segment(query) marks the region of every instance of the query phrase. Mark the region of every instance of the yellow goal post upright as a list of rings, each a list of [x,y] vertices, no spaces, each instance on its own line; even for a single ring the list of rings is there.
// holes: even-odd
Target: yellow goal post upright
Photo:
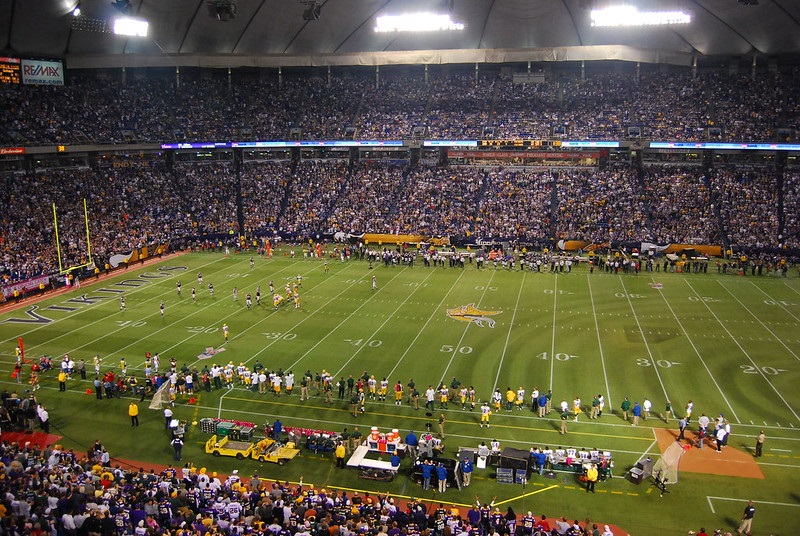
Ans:
[[[83,198],[84,222],[85,226],[87,253],[88,262],[79,265],[64,267],[61,251],[58,225],[57,208],[55,202],[52,203],[54,222],[54,230],[59,271],[60,275],[66,274],[75,269],[89,267],[93,266],[91,242],[88,214],[88,210],[86,198]]]

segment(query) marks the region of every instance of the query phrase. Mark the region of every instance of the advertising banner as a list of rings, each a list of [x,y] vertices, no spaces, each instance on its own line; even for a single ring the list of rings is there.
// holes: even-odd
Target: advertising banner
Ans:
[[[63,63],[60,61],[50,61],[22,59],[22,79],[24,84],[35,85],[64,85],[64,74]]]
[[[44,275],[4,286],[2,288],[2,292],[6,299],[12,298],[15,289],[21,292],[28,292],[35,289],[38,289],[40,283],[44,283],[46,286],[49,282],[49,276]]]

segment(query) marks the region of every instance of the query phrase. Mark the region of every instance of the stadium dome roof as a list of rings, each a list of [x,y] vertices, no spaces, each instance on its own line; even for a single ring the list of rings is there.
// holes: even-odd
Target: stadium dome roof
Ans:
[[[796,55],[800,52],[800,1],[791,0],[636,0],[636,6],[662,10],[680,8],[693,15],[689,25],[635,28],[594,28],[590,23],[588,6],[602,6],[607,0],[321,0],[319,20],[304,20],[303,14],[310,6],[302,0],[210,0],[236,3],[236,15],[229,21],[210,16],[209,0],[0,0],[0,37],[5,55],[66,58],[68,67],[177,66],[235,67],[240,66],[367,65],[615,59],[690,65],[695,57],[756,55],[761,56]],[[397,34],[374,32],[375,16],[418,10],[451,10],[453,19],[466,24],[464,31]],[[130,15],[150,21],[150,35],[146,38],[125,38],[97,31],[128,5]],[[79,2],[82,15],[76,18],[70,14]]]

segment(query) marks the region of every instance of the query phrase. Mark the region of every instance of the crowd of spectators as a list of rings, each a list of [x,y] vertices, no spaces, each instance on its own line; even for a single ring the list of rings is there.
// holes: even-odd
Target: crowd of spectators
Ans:
[[[778,213],[776,179],[771,170],[760,170],[762,171],[726,169],[722,168],[715,170],[712,186],[722,216],[721,220],[725,226],[731,243],[760,248],[776,243],[778,232]]]
[[[745,249],[797,247],[800,242],[798,171],[787,168],[780,197],[775,172],[768,169],[719,167],[711,171],[689,166],[650,166],[631,168],[534,170],[521,168],[440,167],[424,164],[409,168],[404,162],[368,160],[353,164],[346,159],[244,162],[239,173],[227,161],[177,162],[169,169],[164,159],[153,158],[117,166],[103,165],[91,168],[45,169],[32,174],[6,175],[4,201],[9,208],[0,222],[1,270],[6,282],[54,272],[59,267],[52,204],[57,207],[60,254],[62,266],[82,265],[88,261],[83,199],[87,201],[93,260],[104,259],[115,253],[126,253],[149,244],[209,236],[240,236],[238,212],[241,207],[245,235],[280,233],[298,238],[318,233],[379,233],[463,237],[496,237],[541,246],[553,239],[624,242],[647,241],[657,243],[720,244],[728,242]],[[784,235],[779,235],[781,213],[784,220]]]
[[[428,98],[429,89],[422,78],[407,76],[383,76],[378,86],[373,82],[363,90],[356,123],[358,139],[407,139],[412,137],[414,127],[423,125]]]
[[[709,180],[699,167],[649,166],[646,171],[647,178],[646,187],[646,205],[648,210],[650,235],[655,243],[682,243],[693,244],[713,242],[721,243],[719,223],[712,209],[712,201]]]
[[[291,174],[291,165],[289,161],[267,161],[263,162],[244,162],[241,177],[242,204],[245,232],[249,234],[259,231],[266,231],[275,229]]]
[[[800,129],[800,73],[796,70],[733,74],[721,71],[658,66],[624,67],[604,71],[552,70],[539,83],[515,84],[507,72],[486,68],[477,75],[469,70],[453,68],[431,73],[380,73],[364,69],[322,77],[315,74],[290,76],[241,72],[225,75],[223,70],[186,71],[179,74],[143,70],[125,74],[107,70],[71,72],[68,84],[62,87],[10,85],[0,87],[4,105],[0,143],[13,144],[119,143],[129,141],[219,141],[255,139],[340,139],[354,135],[362,139],[401,139],[413,137],[418,126],[428,139],[543,138],[553,135],[578,139],[621,139],[638,134],[657,140],[686,140],[773,141],[787,137],[780,129]]]
[[[206,163],[176,163],[174,167],[174,175],[176,179],[178,191],[184,196],[186,215],[191,221],[193,235],[226,234],[230,231],[238,231],[237,218],[237,180],[230,162],[210,162]]]
[[[24,279],[59,267],[51,205],[57,204],[61,265],[83,264],[88,261],[82,200],[87,199],[93,252],[96,258],[179,237],[280,232],[295,236],[323,232],[377,232],[462,236],[494,236],[541,244],[553,238],[694,243],[730,243],[749,248],[800,245],[798,171],[787,167],[782,184],[770,169],[719,164],[713,172],[687,167],[648,166],[642,169],[562,170],[547,172],[516,169],[439,168],[429,163],[411,167],[395,161],[350,163],[344,151],[339,159],[243,163],[238,169],[231,161],[175,162],[153,156],[120,166],[104,163],[5,175],[4,198],[8,210],[0,222],[1,272],[6,279]],[[778,127],[800,128],[800,73],[796,70],[734,74],[724,71],[655,66],[623,66],[610,70],[581,72],[563,66],[548,72],[539,83],[517,84],[503,71],[448,68],[429,72],[353,70],[327,75],[283,75],[191,69],[179,74],[145,70],[72,72],[66,87],[3,85],[0,92],[5,104],[0,143],[15,145],[180,140],[391,138],[565,137],[587,139],[622,139],[633,129],[655,139],[775,140]]]
[[[292,234],[303,235],[320,230],[320,226],[339,197],[346,184],[351,171],[346,160],[332,160],[330,161],[304,161],[298,164],[290,181],[286,204],[279,221],[281,229]]]
[[[475,139],[483,137],[483,128],[490,125],[490,116],[493,98],[497,93],[495,85],[499,80],[495,77],[481,76],[476,80],[474,76],[464,75],[453,75],[432,82],[430,104],[425,120],[426,138],[458,139]]]
[[[427,166],[420,166],[408,175],[406,193],[396,200],[397,204],[396,211],[393,218],[399,234],[424,234],[436,236],[469,236],[477,211],[479,195],[483,190],[486,175],[483,171],[471,168],[438,168]]]
[[[785,245],[789,247],[796,247],[800,246],[800,195],[796,195],[800,190],[800,170],[796,169],[788,169],[784,171],[782,196],[784,221],[784,233],[777,238],[781,246]]]
[[[553,173],[548,171],[538,172],[507,168],[488,172],[486,190],[480,201],[478,213],[472,231],[476,236],[502,236],[527,241],[531,240],[537,243],[543,243],[549,238],[551,217],[553,184],[555,180]]]
[[[396,200],[401,198],[405,180],[403,167],[393,163],[384,163],[373,161],[361,162],[350,174],[347,185],[331,210],[325,223],[327,231],[334,232],[359,233],[369,232],[378,233],[394,233],[397,229],[391,217]]]
[[[603,242],[612,241],[631,241],[641,237],[641,230],[646,228],[646,221],[643,196],[634,171],[630,169],[592,171],[566,170],[561,172],[557,182],[557,237]]]
[[[529,512],[519,515],[510,507],[501,510],[492,503],[476,504],[469,509],[430,505],[417,500],[401,501],[387,494],[318,488],[308,485],[266,481],[257,474],[242,476],[235,474],[224,476],[202,468],[198,470],[189,463],[179,468],[168,466],[163,470],[123,467],[113,459],[98,438],[85,453],[64,449],[58,445],[41,448],[31,444],[0,442],[0,513],[0,529],[4,534],[38,536],[99,534],[148,536],[165,535],[183,536],[198,535],[236,536],[241,534],[303,536],[321,536],[330,534],[384,536],[431,534],[462,536],[473,534],[503,535],[526,534],[533,536],[565,535],[574,536],[599,535],[614,536],[608,525],[593,523],[588,519],[569,521],[564,517],[552,519]]]

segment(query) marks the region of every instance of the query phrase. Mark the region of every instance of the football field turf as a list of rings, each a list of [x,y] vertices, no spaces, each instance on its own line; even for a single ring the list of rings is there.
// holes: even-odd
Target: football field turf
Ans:
[[[682,534],[700,527],[734,529],[748,498],[757,502],[756,533],[785,534],[800,514],[800,501],[792,483],[800,474],[800,394],[800,281],[794,272],[788,278],[720,275],[711,264],[708,274],[654,273],[619,275],[590,270],[583,264],[564,274],[488,269],[377,265],[370,270],[366,261],[331,262],[328,274],[321,261],[288,258],[281,250],[270,260],[258,255],[251,269],[248,254],[196,253],[170,257],[23,307],[0,315],[2,389],[22,391],[30,387],[11,378],[17,337],[23,337],[28,359],[50,355],[57,367],[63,354],[86,361],[89,380],[70,379],[66,393],[57,392],[56,371],[46,374],[36,395],[49,408],[54,430],[66,446],[84,451],[98,437],[115,457],[171,464],[171,450],[161,414],[142,407],[142,426],[132,431],[127,414],[128,400],[97,400],[92,392],[93,355],[102,356],[102,370],[119,372],[121,356],[128,362],[128,373],[142,374],[145,352],[160,353],[163,368],[171,356],[190,366],[260,361],[268,369],[301,373],[328,371],[336,379],[368,373],[390,382],[387,401],[367,401],[366,413],[353,419],[347,399],[326,406],[319,396],[301,403],[298,388],[292,396],[260,395],[240,387],[198,393],[194,405],[183,395],[176,400],[176,416],[190,422],[213,416],[262,423],[280,418],[284,425],[334,431],[354,427],[424,431],[428,422],[436,432],[439,413],[445,413],[445,454],[495,438],[504,446],[527,449],[533,445],[596,448],[613,452],[615,478],[599,485],[595,496],[584,493],[574,475],[560,474],[553,480],[534,475],[526,486],[495,484],[492,470],[478,471],[470,488],[435,497],[412,482],[407,459],[393,483],[359,480],[355,470],[335,470],[329,456],[305,451],[285,466],[211,457],[202,451],[207,435],[190,426],[183,460],[216,469],[295,481],[301,476],[320,487],[338,486],[467,504],[495,496],[516,511],[612,522],[635,534]],[[642,456],[659,456],[655,428],[676,431],[677,421],[663,422],[666,399],[680,417],[688,400],[694,403],[693,426],[701,412],[713,419],[722,413],[733,428],[728,448],[751,452],[759,430],[766,432],[765,456],[757,461],[765,479],[683,472],[664,498],[648,483],[636,485],[622,477]],[[412,377],[420,391],[454,379],[474,387],[481,401],[495,389],[552,389],[554,411],[543,420],[529,410],[493,413],[490,430],[479,427],[479,411],[463,411],[458,402],[427,417],[424,409],[394,406],[392,388],[398,380],[405,386]],[[652,401],[654,414],[637,428],[622,420],[618,407],[624,398]],[[300,309],[287,302],[274,311],[268,289],[270,279],[279,293],[300,274],[302,278]],[[579,397],[586,412],[568,423],[568,435],[559,435],[558,404]],[[605,395],[606,411],[599,420],[588,421],[588,407],[596,394]],[[245,293],[254,293],[261,286],[262,305],[245,308]],[[230,326],[230,340],[225,344],[221,326]],[[200,360],[209,347],[218,353]],[[197,302],[191,300],[191,287],[197,287]],[[126,310],[121,310],[119,296],[125,294]]]

